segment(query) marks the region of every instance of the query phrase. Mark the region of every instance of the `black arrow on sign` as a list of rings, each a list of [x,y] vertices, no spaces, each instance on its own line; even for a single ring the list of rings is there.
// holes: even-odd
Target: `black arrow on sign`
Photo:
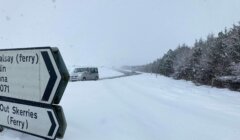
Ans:
[[[51,136],[49,137],[53,136],[54,131],[56,127],[56,123],[55,122],[52,114],[51,111],[47,111],[48,114],[52,125],[51,126],[51,127],[48,133],[48,136]]]
[[[42,101],[48,101],[52,92],[54,86],[57,79],[57,75],[52,64],[51,60],[47,51],[42,51],[41,54],[43,58],[45,63],[50,76],[50,78],[48,82],[47,86],[44,92],[42,99]]]

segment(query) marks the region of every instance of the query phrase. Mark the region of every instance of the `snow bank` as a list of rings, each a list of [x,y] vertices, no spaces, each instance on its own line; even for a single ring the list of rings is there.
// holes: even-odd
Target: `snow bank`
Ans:
[[[104,67],[100,67],[98,68],[100,80],[102,78],[108,78],[112,77],[119,76],[123,75],[123,73],[121,73],[110,68]]]

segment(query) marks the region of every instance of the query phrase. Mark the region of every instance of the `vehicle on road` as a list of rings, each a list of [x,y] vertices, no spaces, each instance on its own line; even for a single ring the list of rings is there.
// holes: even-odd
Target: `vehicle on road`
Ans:
[[[78,81],[93,80],[98,80],[99,78],[98,68],[96,67],[76,67],[78,68],[74,68],[74,69],[70,74],[70,81]]]

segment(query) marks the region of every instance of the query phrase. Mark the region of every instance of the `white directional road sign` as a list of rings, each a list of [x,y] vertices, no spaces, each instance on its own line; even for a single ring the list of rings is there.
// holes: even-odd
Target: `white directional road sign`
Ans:
[[[32,48],[10,49],[4,49],[0,50],[0,127],[2,126],[36,136],[51,140],[63,137],[67,126],[64,114],[61,106],[55,105],[60,102],[62,96],[68,82],[69,76],[67,69],[57,48],[45,47],[39,48]]]
[[[40,137],[47,139],[51,139],[51,140],[56,138],[56,135],[60,126],[55,114],[54,110],[50,107],[41,107],[29,105],[22,104],[20,103],[16,103],[4,101],[0,101],[0,125],[9,128],[19,131],[27,133]]]
[[[58,88],[66,87],[66,83],[64,86],[60,86],[63,79],[63,75],[61,70],[61,66],[57,62],[61,56],[54,54],[59,51],[53,51],[53,49],[49,47],[43,47],[41,48],[37,48],[15,49],[10,49],[0,50],[0,97],[14,98],[24,100],[49,104],[53,103],[56,93],[62,95],[64,90]],[[63,69],[66,69],[65,64]],[[61,98],[60,96],[56,98]]]

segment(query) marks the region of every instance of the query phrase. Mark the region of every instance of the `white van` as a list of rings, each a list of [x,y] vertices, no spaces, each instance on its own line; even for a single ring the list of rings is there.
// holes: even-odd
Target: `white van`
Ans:
[[[98,68],[94,67],[87,67],[83,68],[77,67],[79,68],[74,68],[74,69],[70,74],[70,81],[78,81],[93,80],[97,80],[99,79]]]

